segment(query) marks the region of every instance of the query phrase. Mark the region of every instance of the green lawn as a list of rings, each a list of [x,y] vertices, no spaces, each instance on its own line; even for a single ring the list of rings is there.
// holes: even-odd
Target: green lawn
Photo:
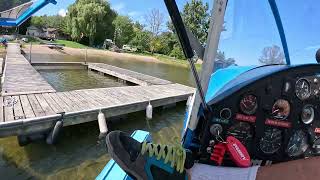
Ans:
[[[63,44],[67,47],[74,48],[84,49],[85,48],[90,48],[87,46],[76,42],[64,40],[55,40],[55,43],[62,44]]]

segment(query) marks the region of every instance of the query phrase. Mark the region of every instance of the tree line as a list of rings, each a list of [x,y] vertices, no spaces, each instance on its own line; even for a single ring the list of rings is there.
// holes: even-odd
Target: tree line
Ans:
[[[68,12],[66,17],[56,16],[36,16],[31,18],[31,24],[38,27],[50,27],[59,29],[61,33],[65,34],[74,41],[93,46],[101,46],[105,39],[112,39],[118,47],[122,47],[124,44],[128,44],[138,48],[139,50],[143,52],[147,51],[153,53],[159,53],[182,59],[184,58],[184,56],[177,37],[170,21],[166,19],[163,13],[158,9],[153,9],[147,12],[144,16],[144,23],[135,21],[128,16],[121,15],[114,11],[108,1],[94,0],[77,0],[76,2],[68,7]],[[186,25],[204,45],[208,31],[209,25],[209,8],[208,3],[205,3],[200,0],[191,0],[185,4],[181,14]]]
[[[116,11],[114,11],[108,1],[94,0],[78,0],[68,7],[68,12],[66,17],[57,16],[35,16],[20,26],[19,31],[25,33],[26,27],[31,24],[40,28],[45,27],[50,27],[58,29],[60,33],[74,41],[91,46],[101,46],[106,39],[112,39],[118,47],[122,47],[125,43],[138,48],[142,52],[149,51],[147,52],[156,53],[167,55],[181,59],[185,59],[174,29],[172,23],[164,17],[164,15],[159,9],[152,9],[144,15],[144,24],[134,21],[128,16],[119,15]],[[205,3],[200,0],[190,0],[185,4],[181,13],[183,19],[186,26],[200,41],[204,46],[208,32],[210,17],[208,3]],[[258,61],[263,64],[284,64],[284,56],[280,47],[276,46],[271,46],[263,49],[262,54]],[[6,10],[30,0],[11,0],[13,1],[0,0],[0,11]],[[218,51],[216,59],[224,62],[227,64],[235,64],[235,58],[226,58],[224,52]]]

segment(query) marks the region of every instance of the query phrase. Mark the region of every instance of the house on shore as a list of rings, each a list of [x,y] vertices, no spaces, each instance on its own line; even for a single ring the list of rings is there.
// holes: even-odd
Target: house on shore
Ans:
[[[31,26],[27,28],[26,36],[27,35],[37,37],[42,39],[46,39],[50,40],[53,39],[53,40],[57,38],[58,36],[58,30],[54,28],[39,28],[35,26]]]

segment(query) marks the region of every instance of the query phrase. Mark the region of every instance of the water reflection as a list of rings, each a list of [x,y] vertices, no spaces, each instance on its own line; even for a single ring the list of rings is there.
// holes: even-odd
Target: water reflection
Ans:
[[[190,86],[194,86],[194,82],[192,74],[188,68],[182,67],[180,66],[161,63],[157,63],[144,61],[138,61],[127,59],[108,58],[101,56],[89,56],[87,62],[105,63],[131,70],[150,75],[175,82]],[[33,59],[31,60],[34,62],[41,62],[45,61],[58,62],[62,61],[63,62],[84,62],[84,56],[58,55],[36,54],[32,54]]]
[[[63,91],[68,91],[80,89],[96,88],[117,87],[121,86],[125,86],[125,84],[118,82],[116,78],[113,78],[109,76],[105,76],[101,75],[96,72],[94,72],[86,70],[81,70],[78,69],[74,70],[39,70],[39,73],[44,77],[47,82],[49,82],[54,89],[60,92]]]

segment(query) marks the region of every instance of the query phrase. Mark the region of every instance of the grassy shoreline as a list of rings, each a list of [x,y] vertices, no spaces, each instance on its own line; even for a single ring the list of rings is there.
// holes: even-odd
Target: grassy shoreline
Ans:
[[[172,65],[182,66],[187,68],[189,67],[189,63],[187,60],[177,59],[174,58],[169,56],[160,54],[142,53],[131,53],[133,52],[129,53],[129,54],[146,56],[155,58],[164,63]],[[96,49],[76,42],[65,40],[55,40],[54,42],[59,44],[63,44],[67,47],[71,48],[82,49],[88,48],[89,49]],[[201,65],[200,63],[196,63],[196,67],[199,71],[201,69]],[[98,48],[97,50],[99,50]]]
[[[75,48],[79,49],[83,49],[88,48],[88,49],[92,47],[90,47],[76,42],[64,40],[55,40],[54,43],[63,44],[65,45],[65,47]]]

